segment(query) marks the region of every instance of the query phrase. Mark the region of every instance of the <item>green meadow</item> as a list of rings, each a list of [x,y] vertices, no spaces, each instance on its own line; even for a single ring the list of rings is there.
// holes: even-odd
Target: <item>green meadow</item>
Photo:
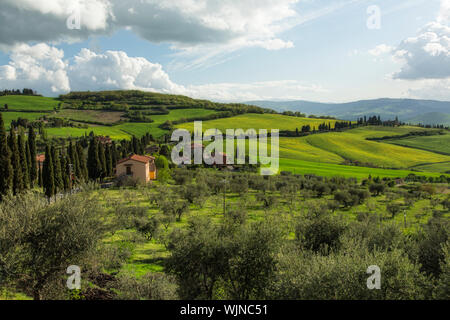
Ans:
[[[34,111],[53,111],[56,106],[61,102],[53,98],[34,96],[11,95],[9,96],[0,96],[0,108],[3,108],[6,103],[9,110]]]
[[[228,118],[218,119],[203,122],[203,131],[209,129],[220,129],[224,134],[226,129],[241,129],[245,130],[250,129],[274,129],[294,131],[297,129],[301,130],[302,126],[308,125],[317,129],[320,124],[325,123],[330,123],[333,128],[336,120],[315,119],[294,117],[277,114],[261,114],[249,113]],[[194,123],[184,123],[175,127],[187,129],[192,132],[194,128]]]

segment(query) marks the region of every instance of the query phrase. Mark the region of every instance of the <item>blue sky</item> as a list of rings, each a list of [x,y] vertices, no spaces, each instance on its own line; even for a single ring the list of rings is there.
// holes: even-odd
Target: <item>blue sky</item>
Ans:
[[[300,99],[327,102],[337,102],[385,97],[402,97],[450,100],[450,58],[449,0],[379,0],[373,1],[329,0],[237,1],[231,0],[167,1],[158,3],[153,0],[139,1],[93,0],[90,7],[83,1],[58,0],[50,7],[44,0],[6,0],[0,6],[0,69],[0,88],[32,87],[47,95],[55,95],[72,90],[136,89],[184,94],[195,97],[228,101]],[[380,29],[368,29],[367,22],[372,16],[366,10],[375,4],[380,11]],[[69,30],[65,23],[74,14],[79,14],[81,30]],[[76,4],[78,9],[71,12],[62,10]],[[3,14],[5,24],[9,22],[10,29],[1,28]],[[30,17],[40,23],[34,26],[29,26]],[[5,18],[15,15],[16,19],[9,21]]]

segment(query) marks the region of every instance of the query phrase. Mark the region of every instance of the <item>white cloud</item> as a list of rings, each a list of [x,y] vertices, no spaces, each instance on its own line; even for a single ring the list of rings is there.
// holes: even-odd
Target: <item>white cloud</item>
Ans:
[[[394,75],[394,78],[414,80],[415,79],[442,79],[450,77],[450,27],[436,22],[431,22],[422,29],[416,37],[411,37],[403,41],[394,51],[394,57],[401,60],[404,64],[401,70]]]
[[[235,0],[168,0],[164,1],[156,0],[45,0],[2,0],[0,4],[0,44],[7,45],[31,41],[72,41],[85,38],[92,34],[107,34],[121,28],[129,28],[148,41],[170,43],[175,49],[184,50],[194,47],[211,44],[219,45],[236,44],[243,46],[258,46],[271,50],[275,50],[292,47],[292,42],[280,39],[278,35],[296,24],[289,22],[298,15],[292,6],[299,0],[249,0],[245,1]],[[80,12],[81,30],[69,30],[66,26],[66,19],[76,12]]]
[[[377,57],[391,52],[394,48],[385,44],[381,44],[368,51],[369,53],[370,54]]]
[[[251,83],[222,83],[184,86],[173,82],[160,64],[153,63],[142,57],[130,57],[123,51],[107,51],[103,53],[96,53],[88,49],[82,49],[74,58],[71,64],[64,60],[64,51],[44,44],[38,44],[33,46],[25,45],[18,45],[11,51],[9,64],[0,66],[0,88],[17,88],[28,87],[36,90],[41,94],[53,96],[71,91],[132,89],[165,93],[181,94],[193,97],[223,101],[270,100],[282,97],[286,99],[312,99],[315,95],[329,92],[320,86],[316,85],[306,85],[298,81],[290,80],[257,82]]]
[[[409,83],[409,88],[407,92],[407,96],[412,98],[423,99],[437,100],[450,101],[450,79],[438,79],[440,80],[432,79],[425,80],[421,80]]]
[[[125,52],[119,51],[107,51],[101,54],[95,53],[87,49],[82,49],[80,53],[74,58],[74,64],[69,67],[68,72],[72,91],[88,90],[128,89],[151,90],[166,93],[183,93],[183,87],[176,84],[171,81],[167,73],[163,70],[161,65],[152,63],[144,58],[138,57],[129,57]]]
[[[444,24],[449,22],[450,20],[450,0],[441,0],[441,5],[439,15],[437,19],[438,22]]]
[[[15,46],[10,56],[10,61],[8,65],[0,66],[0,87],[7,88],[19,88],[28,87],[43,93],[52,94],[69,91],[70,90],[69,81],[66,72],[67,63],[63,60],[64,55],[63,51],[42,43],[32,46],[24,44]]]
[[[190,86],[186,88],[189,95],[198,98],[211,99],[217,101],[240,101],[263,100],[277,100],[281,97],[286,100],[313,99],[320,93],[326,93],[329,91],[318,85],[307,85],[295,80],[282,80],[280,81],[266,81],[250,83],[222,83]]]

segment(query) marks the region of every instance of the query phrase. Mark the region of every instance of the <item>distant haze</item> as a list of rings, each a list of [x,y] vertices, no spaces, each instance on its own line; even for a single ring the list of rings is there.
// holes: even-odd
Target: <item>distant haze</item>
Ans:
[[[300,100],[296,101],[249,101],[245,103],[267,108],[273,109],[280,112],[285,111],[297,111],[311,115],[326,115],[348,120],[355,120],[361,116],[379,115],[384,119],[394,119],[397,115],[401,121],[414,123],[433,124],[445,124],[450,125],[450,101],[444,101],[425,100],[403,99],[394,99],[382,98],[384,99],[367,100],[345,103],[320,103]]]

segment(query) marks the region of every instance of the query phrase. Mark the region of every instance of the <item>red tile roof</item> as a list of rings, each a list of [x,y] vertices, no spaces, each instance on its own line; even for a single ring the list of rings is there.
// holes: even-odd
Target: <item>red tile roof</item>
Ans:
[[[143,163],[147,163],[151,161],[151,160],[155,160],[155,158],[151,156],[150,156],[132,155],[128,157],[120,160],[117,163],[119,164],[127,161],[132,160]]]
[[[45,154],[41,154],[36,156],[36,160],[37,162],[41,162],[41,163],[45,161]]]

